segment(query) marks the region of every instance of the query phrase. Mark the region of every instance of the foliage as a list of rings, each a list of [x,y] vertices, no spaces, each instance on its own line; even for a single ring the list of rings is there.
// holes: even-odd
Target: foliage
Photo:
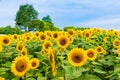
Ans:
[[[40,20],[31,20],[29,25],[28,28],[29,26],[29,31],[31,31],[40,30],[44,28],[44,22]]]
[[[33,33],[26,33],[19,35],[15,35],[0,36],[0,64],[0,77],[11,80],[17,80],[21,79],[28,80],[119,80],[120,78],[120,32],[112,29],[108,30],[99,29],[95,28],[89,28],[91,29],[82,30],[78,30],[70,29],[67,31],[51,31],[39,32],[37,31]],[[19,56],[26,56],[31,60],[34,58],[38,59],[38,61],[39,65],[34,69],[32,69],[32,68],[25,72],[24,76],[19,77],[15,75],[11,71],[11,64],[15,63],[15,61],[15,59]],[[18,70],[20,72],[25,69],[23,65],[19,64],[16,63],[17,65],[14,70]],[[22,49],[17,45],[23,45]],[[31,66],[35,66],[37,64],[31,64]],[[22,52],[23,50],[27,50],[26,52]],[[26,63],[22,61],[18,63]],[[9,43],[11,44],[7,45],[5,45]],[[15,37],[13,36],[17,36],[17,38]],[[92,50],[91,51],[91,52],[88,51]],[[82,61],[85,60],[84,62]]]
[[[19,8],[18,13],[17,11],[15,22],[16,20],[16,26],[17,24],[20,28],[25,30],[26,32],[28,28],[29,31],[29,27],[28,26],[31,20],[36,20],[38,17],[38,13],[34,8],[33,6],[28,4],[23,4],[25,5],[21,5]]]
[[[7,26],[5,27],[0,27],[0,34],[22,34],[23,33],[20,29],[16,28],[12,28],[11,26]]]
[[[73,26],[66,26],[62,29],[65,31],[67,31],[69,29],[75,29],[75,27]]]
[[[44,16],[42,19],[42,21],[52,23],[52,20],[49,15],[48,16]]]

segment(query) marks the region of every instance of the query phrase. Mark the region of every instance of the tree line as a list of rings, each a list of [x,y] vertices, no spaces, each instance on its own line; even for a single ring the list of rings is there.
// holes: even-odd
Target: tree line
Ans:
[[[56,27],[52,21],[52,20],[49,15],[45,16],[41,19],[38,18],[39,13],[34,9],[33,5],[27,4],[23,4],[25,5],[20,5],[19,9],[16,14],[15,22],[15,26],[14,28],[10,26],[2,27],[0,27],[0,34],[20,34],[24,32],[35,31],[44,31],[49,30],[54,31],[58,31],[63,30],[58,27]],[[84,29],[86,28],[77,27],[77,28],[73,26],[67,26],[62,29],[66,31],[68,29]]]

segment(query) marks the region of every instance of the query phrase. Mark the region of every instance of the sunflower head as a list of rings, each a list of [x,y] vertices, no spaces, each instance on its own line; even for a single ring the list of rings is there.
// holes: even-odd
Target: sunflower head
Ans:
[[[11,65],[11,72],[15,75],[20,77],[24,76],[24,75],[31,67],[30,61],[28,57],[26,56],[18,56],[18,58],[17,56]]]
[[[46,34],[42,33],[41,32],[39,38],[41,41],[45,41],[47,38]]]
[[[25,41],[30,41],[32,39],[31,36],[25,36]]]
[[[32,60],[31,58],[31,69],[36,69],[39,65],[39,60],[37,58],[33,58]]]
[[[18,43],[16,47],[17,51],[23,51],[21,50],[25,47],[23,46],[25,45],[21,44]]]
[[[52,42],[50,41],[45,41],[43,44],[43,49],[47,50],[52,46]]]
[[[86,53],[87,54],[87,58],[90,60],[92,60],[96,59],[97,55],[97,54],[96,50],[92,49],[88,49]]]
[[[57,31],[54,31],[52,34],[52,38],[56,40],[58,38],[59,34]]]
[[[55,63],[54,54],[52,49],[50,48],[48,51],[49,57],[51,64]]]
[[[20,37],[16,34],[14,34],[13,36],[12,34],[13,40],[18,40],[19,38]]]
[[[84,65],[87,60],[87,57],[84,50],[83,49],[75,48],[73,49],[72,49],[68,55],[68,60],[72,65],[76,67]]]
[[[38,38],[40,34],[39,31],[35,31],[37,32],[34,32],[34,37],[37,38]]]
[[[11,44],[11,40],[9,36],[3,36],[1,40],[2,45],[7,46],[9,46]]]
[[[113,41],[113,45],[116,49],[117,48],[120,46],[120,40],[116,39]]]
[[[65,49],[69,44],[69,39],[66,35],[62,35],[58,38],[57,42],[58,46],[63,49]]]
[[[0,76],[0,80],[5,80],[5,78],[1,77]]]
[[[57,73],[57,69],[55,63],[53,63],[51,64],[52,70],[52,74],[54,77]]]
[[[24,47],[23,49],[22,47],[21,54],[25,56],[26,54],[27,56],[27,49]]]
[[[59,50],[56,48],[54,48],[53,51],[55,54],[58,54]]]
[[[75,31],[72,29],[68,29],[67,32],[69,36],[74,36]]]
[[[104,51],[104,50],[102,46],[98,46],[96,49],[97,53],[103,53]]]

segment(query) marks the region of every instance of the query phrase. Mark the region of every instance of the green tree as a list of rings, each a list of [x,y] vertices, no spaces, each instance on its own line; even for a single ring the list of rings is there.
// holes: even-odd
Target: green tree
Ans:
[[[66,31],[69,29],[75,29],[75,27],[73,26],[65,26],[63,30]]]
[[[29,26],[29,31],[34,31],[38,30],[41,31],[44,27],[44,22],[40,20],[31,20],[29,25],[28,28]]]
[[[38,19],[38,12],[34,9],[33,5],[25,4],[26,5],[21,5],[19,8],[18,13],[17,11],[15,22],[16,20],[16,25],[17,25],[21,28],[19,29],[24,29],[26,31],[30,30],[29,29],[28,25],[29,25],[31,20],[35,20]]]
[[[41,19],[45,22],[49,22],[52,23],[52,20],[49,15],[47,16],[45,16]]]

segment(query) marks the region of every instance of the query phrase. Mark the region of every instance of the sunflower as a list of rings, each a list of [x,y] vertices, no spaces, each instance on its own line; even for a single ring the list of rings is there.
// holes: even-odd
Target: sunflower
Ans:
[[[59,50],[56,48],[54,48],[53,51],[55,54],[58,54]]]
[[[69,37],[70,44],[71,43],[74,41],[74,37]]]
[[[36,69],[39,65],[39,60],[36,58],[34,58],[30,60],[31,62],[31,69]]]
[[[106,41],[107,43],[108,37],[104,37],[103,40],[106,44]]]
[[[39,38],[41,41],[45,41],[47,38],[46,34],[42,33],[41,33],[39,37]]]
[[[88,49],[86,53],[87,54],[87,58],[90,60],[92,60],[96,59],[97,55],[97,54],[96,50],[92,49]]]
[[[0,52],[2,52],[3,48],[1,44],[0,47]]]
[[[120,46],[120,40],[116,39],[113,41],[113,45],[116,49],[117,48]]]
[[[11,72],[15,75],[20,77],[24,76],[24,75],[31,67],[30,61],[28,57],[26,56],[19,56],[15,58],[15,62],[14,60],[13,63],[11,65]]]
[[[30,41],[32,39],[31,36],[25,36],[25,41]]]
[[[53,77],[54,76],[58,73],[57,72],[56,65],[54,56],[53,49],[50,48],[48,52],[49,53],[49,57],[51,64]]]
[[[74,36],[75,31],[72,29],[68,29],[67,32],[69,36]]]
[[[0,76],[0,80],[5,80],[5,78],[1,77]]]
[[[23,55],[27,55],[27,50],[24,46],[24,48],[22,48],[21,53]]]
[[[52,38],[56,40],[58,38],[59,34],[57,31],[53,31],[55,32],[52,32]]]
[[[52,74],[54,77],[57,73],[57,69],[55,63],[53,63],[51,64],[52,70]]]
[[[3,36],[1,40],[2,45],[7,46],[9,46],[11,44],[11,40],[9,36]]]
[[[58,38],[57,42],[58,46],[63,49],[66,49],[69,44],[69,39],[66,35],[62,35]]]
[[[75,48],[71,50],[68,55],[68,60],[72,65],[76,67],[84,65],[87,60],[87,57],[84,50],[82,49]]]
[[[104,50],[102,46],[98,46],[96,49],[97,53],[103,53],[104,51]]]
[[[40,52],[41,55],[44,56],[46,52],[45,48],[44,50],[43,48]]]
[[[118,48],[117,49],[117,53],[120,57],[120,47]]]
[[[15,34],[13,35],[12,36],[13,40],[18,40],[19,38],[20,37],[16,34]]]
[[[52,42],[50,41],[45,41],[43,44],[43,49],[47,50],[52,46]]]
[[[53,51],[51,48],[48,50],[49,56],[49,57],[51,64],[54,64],[55,62]]]
[[[50,31],[45,31],[45,34],[50,37],[52,37],[52,32]]]
[[[17,51],[23,51],[21,50],[25,47],[23,46],[25,45],[21,44],[18,43],[16,47]]]
[[[37,38],[38,38],[40,34],[39,31],[35,31],[37,32],[34,32],[34,37]]]
[[[90,38],[91,37],[91,33],[88,31],[87,30],[84,34],[84,35],[86,38]]]

